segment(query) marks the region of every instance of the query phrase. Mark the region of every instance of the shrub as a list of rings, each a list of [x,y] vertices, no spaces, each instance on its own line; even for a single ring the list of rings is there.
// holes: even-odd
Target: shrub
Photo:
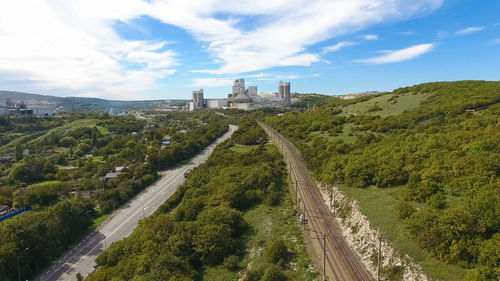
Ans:
[[[223,264],[228,270],[235,271],[239,268],[239,259],[238,257],[234,255],[227,256],[224,260]]]
[[[281,194],[280,192],[272,191],[267,196],[264,202],[267,206],[275,206],[280,204],[281,200]]]
[[[264,273],[263,278],[262,276],[261,281],[284,281],[288,279],[286,275],[276,266],[269,266]]]
[[[264,273],[262,269],[263,268],[252,268],[251,270],[247,271],[246,275],[243,280],[246,281],[260,281]]]
[[[401,219],[405,219],[409,217],[416,211],[414,207],[407,201],[401,201],[397,209],[398,215]]]
[[[287,260],[289,253],[286,245],[284,241],[280,239],[275,239],[277,240],[271,240],[267,245],[265,249],[265,256],[267,261],[275,264],[280,263]]]

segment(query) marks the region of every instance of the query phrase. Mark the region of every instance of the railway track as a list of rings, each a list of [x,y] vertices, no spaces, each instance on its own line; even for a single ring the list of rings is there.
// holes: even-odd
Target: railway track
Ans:
[[[288,166],[292,181],[295,187],[296,201],[298,210],[303,214],[307,222],[305,225],[307,235],[313,245],[314,253],[316,260],[323,262],[325,280],[334,281],[373,281],[374,279],[366,269],[352,249],[348,247],[337,224],[333,215],[323,200],[314,182],[311,178],[307,169],[293,145],[282,136],[265,123],[259,122],[259,124],[273,141],[276,145],[283,155]]]

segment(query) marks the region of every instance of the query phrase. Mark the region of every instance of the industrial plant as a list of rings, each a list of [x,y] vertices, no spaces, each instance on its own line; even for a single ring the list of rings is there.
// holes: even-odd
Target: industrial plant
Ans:
[[[33,109],[29,109],[26,104],[22,101],[19,103],[15,103],[10,100],[12,99],[6,99],[6,101],[5,106],[0,106],[0,114],[19,115],[33,115]]]
[[[250,110],[263,107],[277,107],[286,106],[291,103],[290,88],[290,82],[279,81],[277,93],[262,93],[259,95],[257,90],[257,86],[253,86],[245,87],[245,79],[241,78],[235,80],[232,87],[232,93],[228,94],[227,98],[221,99],[204,99],[203,94],[203,89],[197,90],[192,93],[193,98],[189,103],[188,107],[190,111],[206,108],[234,108],[246,110]]]

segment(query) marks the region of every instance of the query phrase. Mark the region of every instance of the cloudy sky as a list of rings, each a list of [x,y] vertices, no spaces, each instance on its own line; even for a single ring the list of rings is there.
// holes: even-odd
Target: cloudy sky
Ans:
[[[291,81],[293,91],[339,94],[373,90],[387,90],[428,81],[457,80],[469,79],[500,80],[500,1],[494,0],[246,0],[236,1],[211,0],[1,0],[0,5],[0,89],[64,96],[82,96],[124,100],[189,98],[193,89],[204,88],[207,97],[224,97],[230,90],[233,79],[246,77],[247,85],[257,85],[260,92],[276,92],[279,80]]]

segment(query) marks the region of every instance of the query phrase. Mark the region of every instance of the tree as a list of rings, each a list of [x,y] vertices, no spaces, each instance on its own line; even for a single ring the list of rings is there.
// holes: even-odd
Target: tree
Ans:
[[[17,162],[22,160],[23,156],[23,148],[21,144],[19,142],[17,145],[16,143],[15,150],[15,161]]]
[[[229,226],[225,225],[219,225],[209,224],[201,227],[196,236],[194,242],[194,247],[195,251],[200,257],[201,261],[207,264],[214,264],[222,261],[224,257],[232,253],[234,250],[235,241],[231,236],[231,230]]]
[[[271,263],[277,264],[278,263],[284,263],[288,258],[289,252],[285,243],[282,239],[277,239],[269,241],[265,249],[265,256],[267,261]]]

